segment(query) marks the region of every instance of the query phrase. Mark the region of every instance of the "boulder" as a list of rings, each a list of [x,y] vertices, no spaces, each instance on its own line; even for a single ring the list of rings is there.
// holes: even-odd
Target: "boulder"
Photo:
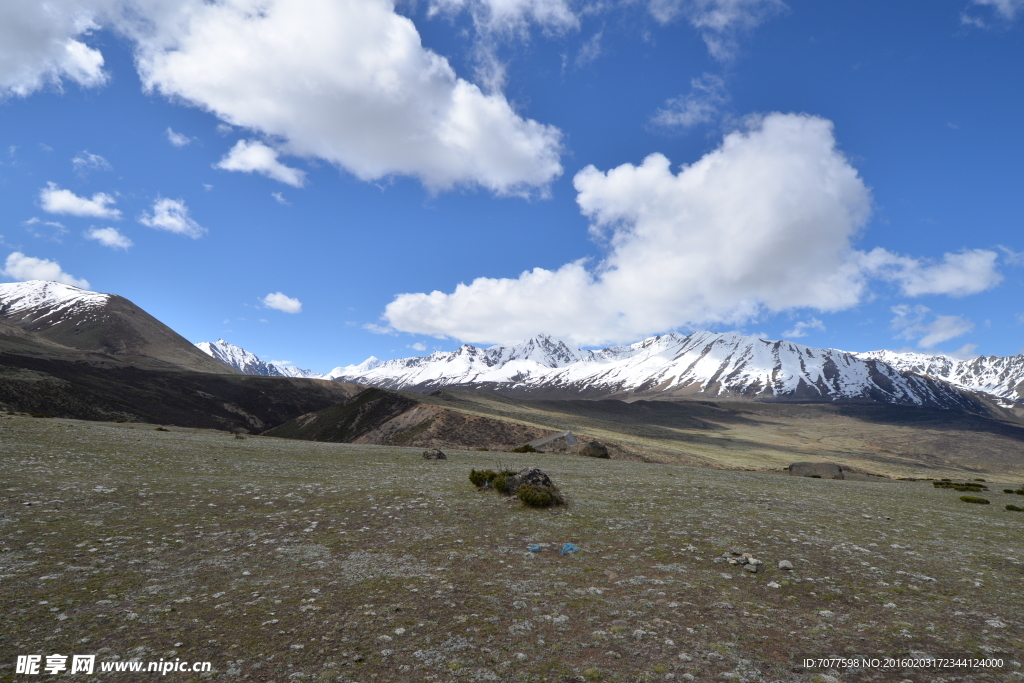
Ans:
[[[552,483],[548,475],[538,468],[534,467],[521,469],[515,476],[509,477],[505,480],[505,492],[511,495],[516,495],[520,486],[525,485],[529,485],[541,487],[551,487]]]
[[[442,460],[447,459],[445,454],[441,450],[437,449],[428,449],[423,452],[422,457],[429,460]]]
[[[822,478],[823,479],[836,479],[840,480],[844,479],[844,467],[833,463],[817,462],[798,462],[789,465],[789,475],[792,476]]]
[[[584,456],[598,458],[607,459],[610,457],[607,447],[599,441],[590,441],[579,453]]]

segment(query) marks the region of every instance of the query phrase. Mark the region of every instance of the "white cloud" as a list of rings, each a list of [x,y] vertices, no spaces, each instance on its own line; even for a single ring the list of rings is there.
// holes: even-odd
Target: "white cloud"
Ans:
[[[183,134],[174,131],[169,126],[166,130],[166,135],[168,140],[173,146],[180,147],[186,146],[192,142],[191,138]]]
[[[970,332],[975,327],[972,322],[960,316],[935,316],[931,321],[927,321],[931,309],[921,305],[913,306],[902,304],[891,308],[895,316],[891,321],[892,328],[898,331],[897,338],[912,340],[917,339],[919,348],[929,349],[938,344]]]
[[[225,156],[213,167],[225,170],[247,172],[256,172],[283,183],[298,187],[302,187],[305,181],[305,172],[287,166],[278,161],[278,151],[258,141],[239,140]]]
[[[112,170],[110,163],[102,156],[88,152],[86,149],[81,152],[72,159],[72,164],[75,171],[79,173],[83,173],[91,170],[108,171]]]
[[[941,294],[960,296],[983,290],[999,281],[992,252],[977,250],[947,255],[941,263],[933,264],[878,249],[866,254],[851,245],[871,213],[870,191],[836,146],[831,122],[814,116],[777,113],[748,121],[748,129],[727,134],[719,148],[673,174],[668,158],[652,153],[641,165],[625,164],[604,173],[590,165],[574,177],[581,211],[592,220],[591,232],[608,246],[605,258],[593,264],[581,259],[554,270],[535,268],[515,278],[479,278],[450,292],[400,294],[386,307],[383,318],[393,330],[457,338],[471,343],[510,342],[544,331],[586,345],[634,341],[649,334],[710,325],[741,325],[766,314],[792,310],[837,311],[855,306],[867,296],[870,277],[896,282],[906,295]],[[806,332],[812,322],[790,332]]]
[[[433,190],[477,185],[501,194],[522,194],[539,188],[542,192],[560,173],[560,130],[519,116],[500,93],[485,94],[475,85],[457,77],[447,60],[424,47],[413,22],[395,12],[392,0],[236,0],[214,3],[194,0],[177,9],[122,27],[138,41],[137,64],[145,87],[211,111],[226,122],[281,140],[281,150],[291,155],[323,158],[367,181],[398,174],[416,177]],[[530,15],[548,16],[550,3],[537,1]]]
[[[289,297],[280,292],[268,294],[260,300],[264,306],[287,313],[294,314],[301,312],[302,304],[297,298]]]
[[[58,262],[26,256],[20,252],[16,251],[7,256],[2,275],[19,281],[38,280],[45,280],[54,281],[86,289],[90,288],[87,280],[76,278],[62,270]]]
[[[152,214],[144,213],[138,218],[139,222],[151,228],[163,230],[197,239],[207,232],[207,229],[200,225],[190,217],[188,209],[183,200],[175,200],[164,198],[158,198],[153,205]]]
[[[650,0],[649,9],[654,18],[665,25],[680,16],[685,16],[689,23],[700,32],[710,53],[715,59],[726,61],[733,57],[737,48],[737,35],[742,31],[751,30],[769,18],[787,9],[782,0]]]
[[[783,332],[782,335],[785,338],[799,338],[808,336],[808,330],[826,331],[826,327],[821,320],[812,317],[809,321],[800,321],[796,323],[792,329]]]
[[[1002,18],[1008,21],[1014,20],[1020,10],[1024,9],[1024,0],[972,0],[973,4],[977,5],[990,7]],[[975,23],[970,21],[964,23]]]
[[[121,211],[111,207],[116,201],[113,197],[105,193],[95,193],[91,199],[80,197],[68,190],[59,188],[55,183],[49,182],[45,188],[41,189],[39,194],[41,208],[50,213],[111,219],[120,219]]]
[[[22,223],[33,237],[40,238],[49,239],[58,243],[62,243],[62,237],[69,231],[62,223],[54,221],[41,221],[38,217],[34,217]]]
[[[601,39],[602,41],[603,31],[598,31],[582,45],[576,58],[575,63],[576,67],[580,68],[595,61],[602,53]]]
[[[103,70],[104,59],[101,53],[79,40],[98,27],[95,9],[106,4],[105,0],[94,0],[88,3],[77,0],[20,1],[11,0],[0,3],[0,98],[11,95],[26,96],[48,84],[59,87],[64,78],[87,87],[102,85],[108,79]]]
[[[877,277],[897,283],[904,295],[913,297],[930,294],[940,294],[958,297],[979,293],[997,285],[1003,278],[996,268],[998,254],[994,251],[981,249],[965,250],[959,253],[945,253],[942,263],[932,264],[908,257],[897,255],[877,247],[863,256],[862,263],[864,270]]]
[[[452,293],[402,294],[386,307],[384,317],[395,329],[480,342],[507,342],[545,331],[585,344],[632,341],[644,335],[685,326],[741,323],[766,312],[800,308],[833,311],[856,305],[866,285],[850,242],[870,214],[870,193],[846,158],[835,148],[831,122],[812,116],[774,114],[750,122],[750,129],[728,134],[719,148],[673,175],[668,158],[653,153],[639,167],[628,163],[604,173],[591,166],[578,173],[574,181],[581,210],[592,220],[594,234],[608,237],[609,255],[589,269],[581,260],[552,271],[537,268],[514,279],[480,278]]]
[[[279,192],[272,192],[271,195],[279,204],[287,206],[291,205],[289,201]]]
[[[426,345],[421,342],[417,342],[408,346],[408,348],[421,352],[425,351],[427,349]]]
[[[579,21],[567,0],[431,0],[428,11],[431,15],[443,12],[454,13],[468,9],[479,32],[523,32],[530,22],[536,23],[551,29],[561,30],[578,27]]]
[[[104,246],[111,248],[125,250],[134,245],[132,241],[113,227],[108,227],[104,228],[91,228],[85,232],[85,238],[97,241]]]
[[[729,100],[725,93],[725,82],[720,76],[706,73],[699,78],[691,79],[691,94],[669,100],[664,108],[658,110],[652,120],[657,124],[670,127],[691,127],[699,124],[712,122],[718,115],[720,106]]]

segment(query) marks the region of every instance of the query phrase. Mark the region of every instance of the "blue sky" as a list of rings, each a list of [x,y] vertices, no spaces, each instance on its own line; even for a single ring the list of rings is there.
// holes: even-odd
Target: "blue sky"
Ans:
[[[964,354],[1009,355],[1024,352],[1022,155],[1024,148],[1024,0],[823,3],[773,0],[424,0],[394,4],[383,0],[59,0],[47,12],[31,3],[7,3],[0,11],[0,280],[58,279],[125,296],[195,342],[222,337],[263,357],[321,371],[376,356],[386,359],[471,343],[510,342],[543,331],[589,346],[629,342],[666,331],[732,330],[857,351],[885,348]]]

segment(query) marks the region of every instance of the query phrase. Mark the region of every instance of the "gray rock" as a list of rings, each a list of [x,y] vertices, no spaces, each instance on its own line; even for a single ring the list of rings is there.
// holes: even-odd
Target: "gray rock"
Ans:
[[[752,573],[757,573],[757,566],[759,565],[753,564],[746,564],[745,566],[744,564],[744,569]]]
[[[789,476],[812,477],[827,479],[836,479],[840,480],[844,479],[844,467],[833,463],[815,462],[799,462],[789,465]]]
[[[442,451],[438,449],[428,449],[423,452],[422,457],[429,460],[442,460],[447,459],[446,455]]]
[[[515,475],[505,480],[505,492],[510,495],[515,496],[520,486],[527,485],[547,487],[551,487],[552,483],[548,475],[538,468],[533,467],[523,469]]]
[[[610,458],[607,447],[599,441],[590,441],[579,453],[584,456],[598,458],[606,459]]]
[[[783,560],[778,563],[778,568],[782,570],[793,570],[794,568],[793,563],[787,560]]]

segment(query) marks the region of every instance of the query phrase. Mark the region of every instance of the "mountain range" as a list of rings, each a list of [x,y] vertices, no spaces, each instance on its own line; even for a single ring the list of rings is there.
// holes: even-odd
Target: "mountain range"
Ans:
[[[382,362],[372,357],[360,365],[339,367],[324,375],[304,375],[396,390],[427,392],[443,388],[474,388],[525,397],[750,399],[808,402],[863,402],[981,410],[984,402],[1004,408],[1024,407],[1024,356],[993,357],[958,360],[948,357],[886,351],[855,353],[728,333],[695,332],[689,335],[669,334],[649,338],[634,344],[597,350],[581,349],[544,334],[515,345],[482,348],[466,344],[456,350]],[[203,342],[198,345],[241,372],[281,374],[295,369],[261,365],[262,360],[220,339],[215,346]]]
[[[224,340],[192,344],[127,299],[115,295],[92,292],[55,282],[31,281],[0,284],[0,352],[177,371],[323,380],[426,393],[444,388],[482,389],[512,396],[537,398],[686,399],[747,399],[781,402],[854,402],[963,409],[980,413],[995,407],[1024,413],[1024,356],[954,359],[946,356],[884,351],[853,353],[729,333],[701,332],[655,336],[633,344],[596,350],[583,349],[543,334],[520,343],[483,348],[467,344],[453,351],[385,361],[372,357],[360,364],[338,367],[324,374],[266,361]]]

